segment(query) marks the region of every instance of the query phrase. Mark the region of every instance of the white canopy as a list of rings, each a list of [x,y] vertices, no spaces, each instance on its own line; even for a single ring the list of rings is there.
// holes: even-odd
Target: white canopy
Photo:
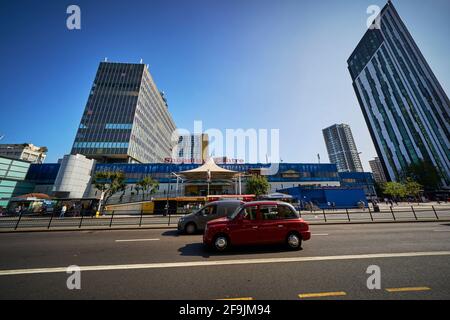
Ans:
[[[209,158],[204,164],[197,168],[190,170],[180,172],[179,174],[185,178],[189,180],[205,180],[212,179],[210,180],[217,179],[231,179],[240,173],[234,171],[228,170],[220,167],[216,164],[212,158]]]

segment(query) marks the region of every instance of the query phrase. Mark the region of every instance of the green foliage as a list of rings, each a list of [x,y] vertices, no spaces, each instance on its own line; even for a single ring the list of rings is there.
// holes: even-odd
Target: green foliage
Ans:
[[[413,197],[418,197],[423,190],[423,186],[411,178],[407,178],[405,184],[406,194]]]
[[[151,194],[155,193],[157,188],[159,184],[158,181],[157,181],[153,179],[149,176],[145,176],[143,179],[136,183],[136,188],[140,190],[143,190],[144,193]]]
[[[407,193],[405,185],[401,183],[397,182],[388,182],[384,184],[384,186],[383,193],[388,196],[398,198],[405,197]]]
[[[420,184],[425,190],[429,190],[431,191],[439,189],[441,185],[441,180],[439,172],[435,166],[431,163],[427,161],[419,161],[411,164],[406,168],[402,174],[402,177],[405,182],[409,178],[410,178]]]
[[[266,177],[257,175],[253,175],[247,180],[246,185],[246,187],[247,193],[251,194],[255,194],[257,196],[263,195],[268,193],[270,186]]]
[[[98,172],[95,174],[93,182],[96,188],[102,192],[104,196],[104,203],[106,204],[109,198],[113,195],[118,192],[124,191],[126,187],[125,180],[125,175],[121,172],[110,172],[104,171],[106,172]]]

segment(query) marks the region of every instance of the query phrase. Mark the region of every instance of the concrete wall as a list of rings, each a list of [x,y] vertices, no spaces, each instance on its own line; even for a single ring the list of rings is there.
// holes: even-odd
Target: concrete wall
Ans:
[[[75,155],[65,155],[61,162],[61,166],[59,170],[52,190],[54,194],[60,197],[77,198],[87,197],[91,184],[92,174],[95,162],[94,160],[89,159],[82,155],[79,154]]]

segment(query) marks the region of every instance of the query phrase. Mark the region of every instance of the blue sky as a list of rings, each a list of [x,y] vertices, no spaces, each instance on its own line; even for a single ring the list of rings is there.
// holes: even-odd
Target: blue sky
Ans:
[[[54,162],[70,150],[99,62],[107,56],[109,61],[138,62],[141,58],[148,65],[159,89],[166,92],[170,110],[178,127],[192,129],[194,120],[202,120],[205,128],[279,128],[281,139],[280,151],[283,162],[315,162],[319,152],[323,161],[328,159],[321,129],[335,123],[347,123],[351,125],[365,169],[369,170],[368,161],[376,154],[351,84],[346,64],[347,59],[366,29],[367,7],[373,4],[384,5],[385,1],[369,0],[243,0],[85,1],[19,1],[0,1],[0,89],[0,135],[6,135],[1,143],[29,142],[49,147],[47,162]],[[395,0],[394,4],[447,93],[450,87],[450,18],[450,0]],[[66,7],[75,3],[81,7],[81,30],[71,31],[66,28]]]

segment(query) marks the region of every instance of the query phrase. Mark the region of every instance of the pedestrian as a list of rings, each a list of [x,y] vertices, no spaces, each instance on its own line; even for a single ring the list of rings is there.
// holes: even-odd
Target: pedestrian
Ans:
[[[66,205],[63,205],[61,209],[60,216],[60,218],[64,218],[65,214],[65,213],[67,209]]]

